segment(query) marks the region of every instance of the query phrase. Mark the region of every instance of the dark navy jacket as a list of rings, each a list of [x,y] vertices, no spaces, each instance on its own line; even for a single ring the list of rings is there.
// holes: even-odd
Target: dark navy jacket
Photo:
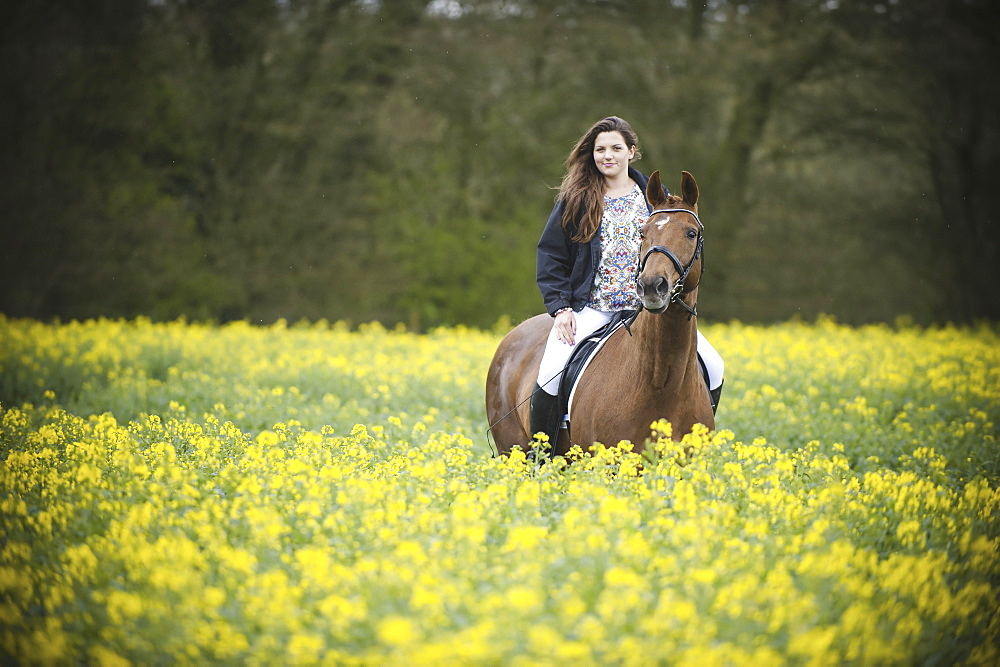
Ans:
[[[536,265],[536,281],[548,313],[553,316],[560,309],[570,307],[575,311],[580,311],[590,301],[596,270],[601,258],[601,237],[600,228],[589,242],[575,242],[564,232],[561,222],[565,203],[560,199],[556,203],[549,217],[537,246]],[[648,183],[648,177],[630,166],[628,172],[644,194]],[[664,186],[665,194],[670,194]]]

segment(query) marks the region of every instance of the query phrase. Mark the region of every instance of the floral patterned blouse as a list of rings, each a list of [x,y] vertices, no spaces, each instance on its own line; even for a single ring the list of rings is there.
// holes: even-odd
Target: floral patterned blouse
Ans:
[[[640,247],[640,229],[649,216],[645,197],[637,184],[629,194],[619,197],[604,196],[604,211],[600,229],[601,259],[596,271],[594,285],[589,306],[599,311],[610,312],[639,308],[640,303],[635,288],[635,275]]]

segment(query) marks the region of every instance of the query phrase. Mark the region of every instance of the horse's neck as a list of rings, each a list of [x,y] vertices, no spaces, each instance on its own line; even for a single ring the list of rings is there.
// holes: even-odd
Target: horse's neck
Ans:
[[[682,384],[689,369],[697,369],[697,318],[690,317],[688,312],[676,305],[671,305],[665,313],[655,315],[645,311],[633,327],[636,338],[642,351],[636,371],[645,385],[661,389]]]

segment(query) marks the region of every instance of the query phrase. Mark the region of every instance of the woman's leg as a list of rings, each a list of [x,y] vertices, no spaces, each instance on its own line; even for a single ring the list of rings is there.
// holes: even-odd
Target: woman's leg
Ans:
[[[550,330],[538,373],[537,384],[542,387],[543,391],[553,396],[557,394],[562,372],[576,345],[569,345],[558,340],[555,335],[554,330]],[[587,307],[576,313],[576,327],[575,342],[578,343],[592,334],[611,319],[612,314]]]
[[[702,334],[699,330],[697,333],[697,351],[706,367],[709,377],[709,386],[711,390],[716,390],[722,385],[724,376],[724,362],[721,356]]]

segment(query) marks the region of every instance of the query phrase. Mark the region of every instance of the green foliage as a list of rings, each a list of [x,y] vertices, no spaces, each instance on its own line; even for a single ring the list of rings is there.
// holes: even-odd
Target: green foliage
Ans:
[[[693,172],[701,184],[709,266],[702,303],[709,320],[771,321],[830,312],[852,324],[909,315],[921,323],[997,317],[999,306],[991,272],[997,264],[997,89],[971,63],[996,61],[996,9],[991,2],[825,2],[737,3],[583,2],[469,0],[459,3],[292,0],[213,3],[101,0],[85,9],[56,0],[20,1],[4,8],[1,84],[9,101],[0,111],[2,236],[0,313],[37,317],[147,316],[266,322],[297,319],[401,322],[416,330],[457,322],[487,328],[502,314],[519,320],[542,309],[533,281],[534,248],[572,143],[594,120],[614,112],[631,120],[643,143],[643,171],[661,170],[672,187],[681,168]]]

